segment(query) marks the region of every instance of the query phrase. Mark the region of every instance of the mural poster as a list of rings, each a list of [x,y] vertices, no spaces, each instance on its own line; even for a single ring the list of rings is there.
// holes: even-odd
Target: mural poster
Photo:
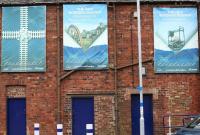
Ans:
[[[65,70],[78,69],[103,69],[108,67],[108,40],[107,17],[107,5],[105,4],[69,4],[63,6],[63,46],[64,68]]]
[[[21,7],[3,7],[2,10],[2,43],[1,50],[2,48],[1,63],[1,71],[4,72],[44,72],[46,69],[46,7],[44,6],[23,6]]]
[[[199,60],[198,37],[198,28],[197,13],[197,9],[195,8],[154,8],[153,12],[154,16],[154,69],[156,73],[194,73],[199,72]]]

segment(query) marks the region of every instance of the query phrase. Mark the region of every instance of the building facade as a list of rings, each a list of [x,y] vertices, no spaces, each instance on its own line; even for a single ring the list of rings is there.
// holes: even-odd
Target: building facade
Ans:
[[[24,99],[25,105],[25,123],[27,135],[33,135],[34,131],[34,123],[40,123],[40,135],[51,135],[56,134],[56,124],[60,123],[63,124],[63,135],[71,135],[81,131],[76,130],[76,115],[85,114],[85,117],[92,117],[84,128],[86,128],[86,132],[92,132],[97,135],[138,135],[137,127],[138,123],[134,121],[137,117],[138,107],[138,97],[139,93],[136,89],[139,83],[138,78],[137,19],[134,15],[136,8],[136,1],[80,1],[58,1],[50,0],[48,1],[1,1],[1,9],[0,17],[3,21],[2,13],[3,7],[24,6],[37,6],[41,5],[46,6],[46,71],[42,72],[0,72],[0,79],[0,135],[6,135],[9,130],[9,103],[16,99]],[[199,71],[192,73],[156,73],[155,69],[154,32],[154,8],[193,8],[197,9],[197,21],[199,25],[199,1],[141,1],[142,46],[143,66],[146,72],[143,76],[143,89],[145,106],[144,113],[148,116],[153,116],[147,118],[150,122],[152,134],[157,135],[164,135],[163,120],[163,116],[170,114],[196,114],[200,113],[200,91],[199,79],[200,81]],[[108,68],[99,70],[80,70],[76,69],[68,70],[64,70],[63,65],[63,5],[78,4],[104,4],[107,6],[108,48]],[[94,111],[90,114],[87,111],[87,106]],[[2,20],[0,27],[2,34]]]

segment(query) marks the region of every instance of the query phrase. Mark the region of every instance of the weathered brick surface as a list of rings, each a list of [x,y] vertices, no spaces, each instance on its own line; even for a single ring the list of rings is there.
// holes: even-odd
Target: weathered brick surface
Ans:
[[[7,86],[6,90],[6,94],[7,98],[25,98],[26,96],[26,90],[24,86]]]
[[[95,118],[94,122],[95,134],[100,135],[115,135],[115,117],[114,110],[115,112],[114,103],[114,97],[109,95],[93,96],[89,96],[94,98],[94,114]],[[64,99],[65,99],[64,112],[64,116],[63,120],[64,126],[64,133],[68,135],[72,135],[72,97],[76,96],[75,95],[71,96],[70,95],[66,95]]]
[[[95,108],[95,134],[102,135],[115,135],[115,114],[114,101],[114,97],[112,96],[96,96],[94,97],[95,101],[94,100]]]
[[[6,128],[6,108],[7,88],[11,86],[24,86],[27,105],[27,129],[29,134],[33,135],[33,124],[38,121],[41,125],[41,135],[51,135],[56,134],[57,99],[57,56],[58,52],[57,47],[57,29],[56,25],[57,17],[57,7],[54,5],[47,5],[47,12],[47,71],[44,73],[0,73],[0,130],[0,135],[4,135]],[[146,75],[143,77],[144,93],[153,95],[153,108],[154,130],[155,135],[163,135],[162,122],[162,116],[167,114],[174,113],[189,114],[200,113],[200,87],[199,82],[200,78],[199,74],[154,74],[153,55],[154,50],[153,41],[153,6],[172,7],[176,5],[175,3],[167,4],[168,3],[158,4],[146,3],[141,5],[142,33],[142,55],[144,61],[152,58],[152,61],[142,64],[146,69]],[[118,131],[120,135],[131,135],[131,94],[137,94],[135,88],[138,84],[138,69],[137,65],[131,66],[127,66],[133,63],[137,63],[137,18],[131,18],[133,13],[136,9],[136,5],[132,3],[131,4],[121,3],[114,5],[111,2],[108,7],[109,56],[109,66],[114,68],[115,58],[115,45],[117,52],[117,67],[124,67],[117,70],[118,107],[118,111],[119,117],[117,118],[119,125]],[[116,116],[114,116],[115,107],[114,96],[115,91],[114,74],[114,70],[110,68],[109,70],[95,71],[75,71],[61,81],[61,91],[62,95],[61,110],[62,115],[61,120],[64,125],[64,134],[68,135],[72,135],[71,104],[71,96],[93,96],[95,103],[95,127],[96,135],[115,135],[115,122]],[[179,3],[175,7],[186,6],[197,6],[192,3]],[[62,36],[62,6],[60,12],[60,22],[61,38]],[[62,64],[61,65],[61,74],[69,73],[69,71],[62,71]],[[62,63],[62,52],[61,54],[61,63]],[[117,13],[113,13],[115,9]],[[117,35],[113,35],[115,31]],[[62,37],[61,39],[61,47],[62,45]]]

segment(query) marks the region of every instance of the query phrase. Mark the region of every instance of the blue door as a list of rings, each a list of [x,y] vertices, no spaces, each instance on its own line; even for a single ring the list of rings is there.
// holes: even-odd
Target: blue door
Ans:
[[[152,107],[153,109],[152,102],[152,95],[148,94],[150,95],[145,95],[143,96],[144,102],[144,111],[145,127],[145,135],[153,135],[153,111]],[[132,118],[132,135],[140,135],[140,121],[139,123],[140,117],[140,96],[138,95],[132,95],[131,100],[131,102],[132,106],[131,104]]]
[[[8,99],[7,102],[7,135],[26,135],[26,101],[23,97],[23,99],[19,98],[21,99],[12,98],[14,99]]]
[[[73,132],[72,130],[73,135],[87,135],[87,133],[91,135],[94,135],[94,102],[93,98],[72,98],[72,124]]]

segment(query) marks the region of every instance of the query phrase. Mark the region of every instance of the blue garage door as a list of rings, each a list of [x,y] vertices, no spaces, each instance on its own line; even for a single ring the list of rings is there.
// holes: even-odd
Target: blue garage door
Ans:
[[[6,135],[26,135],[26,100],[24,99],[18,99],[14,98],[16,99],[8,99],[7,102],[7,132],[8,134]]]
[[[72,121],[73,135],[94,135],[94,102],[93,98],[72,98]]]
[[[143,96],[144,102],[144,111],[145,127],[145,135],[153,135],[153,114],[152,99],[152,95],[145,95]],[[140,116],[140,96],[138,95],[132,95],[131,100],[131,104],[132,104],[131,108],[132,114],[132,135],[139,135],[140,133],[140,122],[139,124]]]

